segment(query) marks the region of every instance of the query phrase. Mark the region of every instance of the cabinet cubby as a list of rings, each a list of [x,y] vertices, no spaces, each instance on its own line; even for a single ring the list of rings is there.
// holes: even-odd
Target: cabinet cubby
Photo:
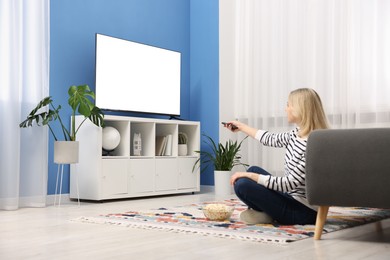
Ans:
[[[125,157],[130,155],[129,149],[130,148],[127,144],[129,141],[129,135],[127,134],[129,131],[129,126],[130,126],[128,121],[124,121],[118,120],[117,121],[111,120],[106,120],[105,122],[105,126],[110,126],[115,128],[119,132],[121,139],[119,144],[117,148],[110,152],[110,156],[106,156],[112,158],[112,156],[118,157],[116,156]]]
[[[78,164],[71,165],[70,186],[70,198],[77,199],[77,184],[79,188],[80,199],[101,201],[102,200],[139,197],[191,192],[196,192],[200,190],[200,181],[199,170],[192,172],[192,167],[199,155],[194,152],[200,149],[200,122],[129,117],[107,115],[104,119],[106,126],[114,127],[120,134],[120,141],[118,146],[106,156],[102,154],[102,144],[103,130],[88,121],[79,129],[78,138],[80,145],[80,156]],[[156,136],[171,136],[170,152],[160,156],[156,155]],[[188,154],[184,156],[178,156],[178,132],[184,132],[188,137]],[[135,155],[133,148],[134,134],[141,134],[142,146],[141,155]],[[80,124],[84,117],[76,115],[76,125]]]
[[[149,157],[153,157],[154,155],[154,147],[155,141],[154,143],[155,124],[153,123],[137,122],[134,122],[130,123],[130,141],[129,145],[130,149],[130,156],[134,156],[139,157],[138,155],[134,155],[133,145],[134,137],[135,134],[141,134],[142,146],[141,155],[139,156]]]

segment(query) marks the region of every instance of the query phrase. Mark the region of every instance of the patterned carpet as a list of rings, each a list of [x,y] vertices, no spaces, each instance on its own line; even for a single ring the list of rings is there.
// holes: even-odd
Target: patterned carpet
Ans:
[[[230,200],[206,202],[201,204],[194,204],[183,206],[167,208],[161,208],[140,212],[135,210],[131,210],[123,213],[115,213],[91,217],[80,217],[71,221],[87,223],[103,224],[136,228],[151,229],[190,234],[210,236],[259,242],[285,244],[314,236],[314,225],[281,225],[277,224],[247,225],[239,221],[239,215],[241,211],[246,209],[246,206],[236,199],[230,199]],[[324,228],[324,233],[334,232],[339,230],[373,222],[390,217],[390,210],[366,208],[351,208],[331,207],[329,211],[328,218]],[[211,203],[223,203],[234,207],[235,209],[230,221],[210,221],[205,218],[201,209],[205,205]]]

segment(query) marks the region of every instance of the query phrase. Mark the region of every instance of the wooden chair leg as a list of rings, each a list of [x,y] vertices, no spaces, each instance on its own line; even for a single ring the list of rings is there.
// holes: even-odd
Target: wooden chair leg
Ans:
[[[322,233],[323,229],[327,216],[329,208],[329,206],[320,206],[318,210],[316,221],[315,231],[314,238],[316,240],[320,240],[321,238]]]
[[[383,230],[381,221],[379,221],[375,223],[376,228],[376,232],[380,233],[384,231]]]

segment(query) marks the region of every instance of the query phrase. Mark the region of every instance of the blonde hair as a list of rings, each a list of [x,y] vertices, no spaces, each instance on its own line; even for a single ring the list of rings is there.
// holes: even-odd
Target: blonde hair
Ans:
[[[301,88],[290,92],[289,97],[289,102],[292,107],[292,112],[295,117],[300,121],[300,135],[305,136],[309,135],[313,130],[318,129],[325,129],[329,128],[329,124],[324,111],[321,100],[319,96],[313,89],[307,88]]]

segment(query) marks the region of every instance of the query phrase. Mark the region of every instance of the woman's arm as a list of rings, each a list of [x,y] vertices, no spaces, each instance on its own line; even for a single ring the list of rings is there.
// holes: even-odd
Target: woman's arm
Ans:
[[[247,178],[251,179],[256,182],[258,182],[259,176],[260,175],[252,172],[236,172],[231,176],[230,180],[230,184],[233,186],[237,179],[242,178]]]
[[[230,121],[224,126],[226,127],[230,130],[234,132],[236,132],[240,131],[254,138],[255,138],[256,134],[256,133],[258,130],[243,123],[238,121]],[[232,125],[233,125],[237,128],[233,130],[232,127]]]

